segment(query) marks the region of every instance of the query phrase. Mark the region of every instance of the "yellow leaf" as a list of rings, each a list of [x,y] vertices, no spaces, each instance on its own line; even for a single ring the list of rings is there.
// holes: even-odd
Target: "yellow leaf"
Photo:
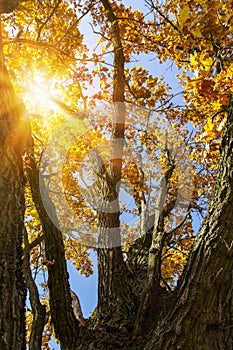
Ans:
[[[205,70],[208,70],[211,66],[213,61],[211,57],[210,57],[205,54],[201,54],[200,57],[200,61],[205,68]]]
[[[192,54],[190,56],[190,64],[193,66],[198,66],[199,64],[197,60],[196,61],[197,55],[196,53]]]
[[[104,53],[106,52],[106,46],[104,46],[106,45],[102,46],[101,50],[103,54]]]
[[[205,124],[203,127],[203,129],[207,132],[211,132],[213,130],[214,126],[213,121],[212,123],[212,118],[208,117],[207,120],[206,126]]]
[[[180,29],[182,30],[184,26],[185,23],[189,17],[190,13],[190,9],[189,5],[184,5],[180,10],[179,21]]]
[[[216,101],[212,102],[212,106],[213,110],[218,111],[221,109],[222,105],[222,102],[221,104],[219,100]]]
[[[196,38],[201,38],[202,36],[202,34],[200,30],[201,29],[193,28],[191,30],[192,35]]]

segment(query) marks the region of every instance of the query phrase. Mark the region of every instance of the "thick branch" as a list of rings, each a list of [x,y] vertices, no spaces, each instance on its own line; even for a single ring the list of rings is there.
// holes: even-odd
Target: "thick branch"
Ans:
[[[76,349],[78,342],[78,336],[79,330],[77,321],[73,311],[65,257],[64,246],[61,232],[54,224],[48,215],[43,203],[41,196],[39,180],[39,171],[37,168],[33,154],[32,152],[28,157],[27,173],[32,193],[33,200],[36,206],[43,228],[46,254],[46,257],[49,262],[53,262],[48,268],[48,285],[50,293],[50,305],[52,321],[53,322],[56,335],[61,342],[62,348],[72,350]],[[41,184],[43,188],[43,196],[46,196],[46,200],[50,206],[50,210],[54,211],[53,215],[56,217],[55,209],[48,195],[45,184]]]
[[[175,168],[174,162],[173,161],[165,174],[164,180],[162,179],[158,196],[156,206],[154,223],[154,227],[152,235],[152,239],[148,257],[148,264],[147,279],[144,290],[140,307],[137,316],[135,324],[134,334],[138,334],[139,332],[144,331],[148,324],[147,322],[151,322],[151,317],[154,318],[159,307],[159,297],[161,274],[161,269],[162,251],[166,234],[164,228],[164,220],[166,216],[166,210],[163,209],[165,202],[167,193],[167,189],[168,183],[172,175]],[[168,153],[168,158],[170,155]]]
[[[124,102],[124,91],[125,87],[124,70],[124,61],[125,61],[123,49],[120,34],[120,29],[118,23],[117,18],[113,11],[111,4],[108,0],[102,0],[103,5],[106,11],[108,19],[111,24],[111,40],[113,45],[114,51],[114,75],[113,98],[113,102]]]

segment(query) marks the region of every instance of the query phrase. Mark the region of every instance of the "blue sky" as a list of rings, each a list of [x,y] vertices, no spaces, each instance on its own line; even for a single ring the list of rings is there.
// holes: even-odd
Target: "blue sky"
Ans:
[[[79,297],[83,313],[85,318],[89,318],[90,314],[95,308],[97,304],[97,268],[96,270],[97,262],[97,256],[95,252],[91,251],[91,258],[93,262],[94,270],[94,274],[89,277],[88,278],[84,276],[79,274],[73,265],[68,262],[68,269],[70,277],[70,281],[71,289],[75,291],[78,296]]]

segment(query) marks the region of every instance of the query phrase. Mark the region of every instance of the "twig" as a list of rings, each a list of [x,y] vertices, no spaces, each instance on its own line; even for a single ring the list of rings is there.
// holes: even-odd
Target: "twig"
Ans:
[[[41,33],[45,25],[47,24],[54,14],[62,1],[63,0],[58,0],[57,4],[56,4],[51,12],[47,18],[42,24],[39,29],[38,32],[36,40],[37,42],[40,38]]]

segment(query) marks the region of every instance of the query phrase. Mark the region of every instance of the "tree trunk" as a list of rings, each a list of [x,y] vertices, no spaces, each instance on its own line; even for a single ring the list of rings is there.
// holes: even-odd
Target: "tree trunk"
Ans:
[[[21,132],[28,133],[24,123],[25,112],[23,107],[19,102],[10,83],[8,74],[5,66],[1,62],[0,77],[0,157],[1,161],[0,170],[0,273],[0,350],[25,349],[25,318],[24,320],[26,291],[22,270],[22,238],[24,223],[24,180],[22,160],[22,154],[25,146],[26,136],[22,136]]]
[[[232,293],[233,273],[233,243],[232,236],[233,218],[232,214],[233,192],[233,108],[232,100],[229,105],[228,119],[222,143],[221,157],[219,167],[219,175],[214,198],[210,206],[209,212],[199,233],[193,248],[187,265],[179,285],[175,304],[166,318],[158,327],[155,331],[153,336],[145,348],[147,350],[158,349],[194,349],[196,350],[233,349],[233,297]]]
[[[117,19],[108,0],[102,0],[103,5],[108,19],[111,24],[111,39],[114,50],[114,76],[113,93],[114,113],[112,125],[110,144],[110,156],[109,164],[104,167],[102,174],[98,174],[97,183],[98,190],[103,204],[98,211],[98,224],[99,238],[98,261],[98,275],[99,279],[98,286],[98,313],[100,319],[107,315],[107,317],[114,314],[115,318],[110,322],[115,325],[124,319],[129,317],[127,310],[130,304],[128,297],[127,286],[126,281],[128,276],[128,272],[124,262],[121,247],[120,224],[119,191],[118,187],[121,179],[122,163],[123,143],[125,127],[125,117],[124,94],[125,90],[124,71],[124,56]],[[113,210],[109,211],[111,205]]]
[[[22,247],[25,205],[24,200],[24,178],[22,156],[29,141],[30,128],[24,107],[18,99],[10,82],[10,78],[4,63],[4,57],[2,41],[2,35],[1,16],[0,19],[0,157],[1,161],[0,168],[0,273],[0,350],[26,349],[25,307],[26,295],[26,289],[22,269],[22,260],[23,256]],[[0,14],[12,12],[20,1],[12,0],[10,1],[0,0]]]

